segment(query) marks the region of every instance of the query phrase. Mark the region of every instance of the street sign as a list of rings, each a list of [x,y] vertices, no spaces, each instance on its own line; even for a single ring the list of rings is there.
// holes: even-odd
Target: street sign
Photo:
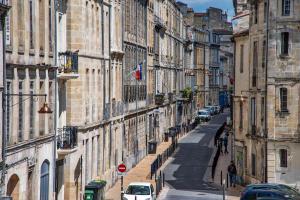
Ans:
[[[122,173],[126,172],[126,165],[122,164],[121,164],[119,165],[118,166],[118,171]]]

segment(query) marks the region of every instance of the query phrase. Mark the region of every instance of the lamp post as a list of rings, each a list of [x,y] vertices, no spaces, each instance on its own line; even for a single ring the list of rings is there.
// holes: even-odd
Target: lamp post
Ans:
[[[6,111],[7,113],[6,106],[6,97],[15,96],[19,96],[38,97],[44,97],[45,99],[45,101],[43,105],[38,112],[40,114],[50,114],[53,112],[48,105],[46,101],[47,94],[17,94],[3,93],[2,96],[2,104],[3,102],[2,109],[3,111],[2,122],[4,129],[3,127],[2,141],[3,139],[2,150],[3,157],[2,166],[1,181],[1,185],[5,184],[6,165],[6,149],[7,143],[6,139],[7,134],[6,121]],[[1,199],[6,198],[6,197],[1,194]],[[15,104],[10,107],[12,107],[18,104]],[[30,98],[23,100],[25,101],[29,99]],[[3,193],[4,189],[3,189],[2,193]]]

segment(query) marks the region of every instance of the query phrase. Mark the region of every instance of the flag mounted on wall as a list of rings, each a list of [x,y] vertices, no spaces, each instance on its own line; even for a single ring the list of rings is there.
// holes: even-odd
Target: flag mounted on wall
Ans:
[[[136,80],[142,80],[142,63],[141,63],[136,67],[135,72],[135,76]]]

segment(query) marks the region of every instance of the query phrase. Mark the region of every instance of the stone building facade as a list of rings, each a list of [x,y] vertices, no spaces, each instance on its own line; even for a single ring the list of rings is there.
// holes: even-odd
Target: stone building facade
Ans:
[[[58,199],[82,199],[85,186],[90,182],[97,179],[106,180],[108,188],[117,180],[116,166],[122,162],[123,156],[122,146],[123,126],[122,81],[123,57],[122,32],[122,8],[121,1],[107,2],[77,0],[72,2],[62,0],[58,6],[57,21],[57,31],[58,39],[57,48],[59,72],[58,89],[58,124],[57,135],[58,141],[56,173],[57,181],[56,195]]]
[[[299,87],[297,79],[298,70],[297,69],[299,57],[298,40],[296,39],[298,36],[296,21],[300,19],[296,11],[299,6],[297,1],[279,1],[276,3],[272,1],[249,1],[249,5],[244,7],[250,9],[250,14],[248,18],[249,34],[244,30],[244,35],[239,34],[235,36],[236,46],[236,57],[235,76],[237,80],[245,80],[246,76],[248,77],[248,86],[236,82],[235,94],[237,98],[235,105],[235,125],[234,129],[236,138],[235,144],[236,150],[236,160],[241,167],[240,173],[244,178],[246,183],[264,182],[279,183],[283,183],[295,186],[299,184],[299,180],[296,174],[299,167],[299,163],[297,157],[299,151],[298,144],[298,114],[299,108],[298,95]],[[246,20],[240,20],[236,24],[239,29],[244,29],[246,24]],[[246,17],[248,14],[240,11],[238,15]],[[235,5],[239,6],[239,1],[235,1]],[[244,63],[240,62],[241,58],[244,58]],[[249,59],[243,57],[249,54]],[[247,116],[241,113],[247,112]],[[241,69],[245,70],[241,74]],[[243,63],[245,68],[241,67]]]
[[[6,22],[6,38],[5,42],[6,46],[6,80],[5,90],[7,94],[5,96],[5,121],[6,157],[6,175],[5,182],[6,187],[4,195],[11,196],[15,199],[39,199],[47,196],[52,199],[54,191],[55,155],[55,119],[54,112],[50,114],[39,114],[38,111],[46,102],[52,110],[55,110],[55,86],[56,82],[55,51],[54,1],[7,1],[8,5],[11,6]]]
[[[300,107],[299,102],[299,66],[300,62],[299,51],[299,40],[298,21],[300,17],[299,11],[300,7],[300,2],[295,0],[288,1],[280,1],[276,4],[270,1],[266,9],[268,12],[264,15],[267,17],[268,27],[267,44],[266,49],[268,49],[266,56],[267,56],[266,70],[267,72],[265,89],[267,93],[266,99],[267,135],[268,139],[267,144],[267,178],[268,182],[276,182],[299,186],[299,176],[298,174],[300,165],[299,160],[299,154],[300,150],[299,143],[299,111]],[[259,10],[260,16],[262,16],[262,10]]]

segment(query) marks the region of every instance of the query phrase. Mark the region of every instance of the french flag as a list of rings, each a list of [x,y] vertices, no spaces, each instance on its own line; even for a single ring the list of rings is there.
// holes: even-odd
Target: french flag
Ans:
[[[136,80],[142,80],[142,63],[140,63],[137,67],[135,73]]]

